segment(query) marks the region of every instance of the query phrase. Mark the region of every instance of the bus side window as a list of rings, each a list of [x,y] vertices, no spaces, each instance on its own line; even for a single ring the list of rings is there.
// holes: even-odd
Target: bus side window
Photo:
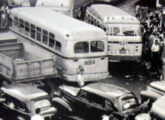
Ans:
[[[24,21],[21,19],[19,19],[19,28],[20,32],[25,32],[23,31],[24,29]]]
[[[56,40],[56,44],[55,48],[57,51],[61,51],[61,43],[57,41]]]
[[[29,35],[30,30],[29,26],[30,27],[28,22],[25,22],[25,34],[28,35]]]
[[[43,43],[47,45],[48,43],[48,31],[44,30],[43,29],[42,39],[42,43]]]
[[[18,26],[18,18],[16,17],[14,17],[14,22],[13,22],[15,26]]]
[[[31,37],[35,39],[35,25],[31,24]]]
[[[35,38],[39,41],[41,41],[41,28],[37,27],[37,31],[35,32],[37,32],[37,36],[36,37],[38,38]]]
[[[53,33],[49,33],[49,47],[54,48],[55,43],[55,39],[54,41],[55,38],[55,35]]]

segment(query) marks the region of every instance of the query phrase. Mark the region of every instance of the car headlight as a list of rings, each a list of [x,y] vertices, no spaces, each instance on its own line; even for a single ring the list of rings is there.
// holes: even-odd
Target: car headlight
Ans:
[[[129,103],[127,103],[123,105],[123,109],[125,110],[130,108],[131,104]]]

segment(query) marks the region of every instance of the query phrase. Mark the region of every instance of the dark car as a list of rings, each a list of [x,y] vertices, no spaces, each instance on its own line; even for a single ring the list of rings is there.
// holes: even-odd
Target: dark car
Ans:
[[[95,117],[97,117],[101,115],[109,115],[111,119],[112,118],[119,119],[119,120],[124,119],[133,119],[134,115],[138,113],[142,107],[142,106],[139,105],[138,101],[133,93],[128,90],[125,89],[117,86],[105,83],[91,83],[81,88],[77,87],[70,86],[64,85],[60,86],[59,89],[61,94],[61,98],[57,97],[53,98],[53,100],[56,104],[57,106],[57,103],[61,104],[71,113],[79,111],[80,114],[83,114],[85,110],[86,111],[85,116],[92,115]]]
[[[30,120],[32,116],[36,115],[36,110],[39,109],[40,111],[40,115],[46,119],[51,119],[51,117],[55,115],[56,111],[55,107],[52,107],[51,103],[49,100],[48,94],[42,90],[30,85],[21,84],[17,83],[18,84],[12,84],[4,86],[0,88],[0,102],[1,108],[0,113],[4,115],[6,117],[10,117],[6,119],[13,120],[23,119],[26,120]]]

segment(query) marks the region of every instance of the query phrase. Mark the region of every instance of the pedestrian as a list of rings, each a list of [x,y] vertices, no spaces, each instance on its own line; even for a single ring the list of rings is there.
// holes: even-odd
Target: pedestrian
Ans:
[[[44,120],[44,119],[40,114],[39,116],[40,111],[39,107],[37,110],[36,108],[36,114],[33,116],[32,116],[31,120]]]

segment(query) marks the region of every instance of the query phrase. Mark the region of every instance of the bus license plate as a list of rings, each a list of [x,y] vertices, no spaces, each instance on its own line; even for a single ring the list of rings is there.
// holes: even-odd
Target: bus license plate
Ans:
[[[87,60],[89,61],[85,61],[84,64],[86,65],[90,65],[95,64],[95,60]]]
[[[120,54],[126,54],[126,50],[124,49],[120,49]]]

